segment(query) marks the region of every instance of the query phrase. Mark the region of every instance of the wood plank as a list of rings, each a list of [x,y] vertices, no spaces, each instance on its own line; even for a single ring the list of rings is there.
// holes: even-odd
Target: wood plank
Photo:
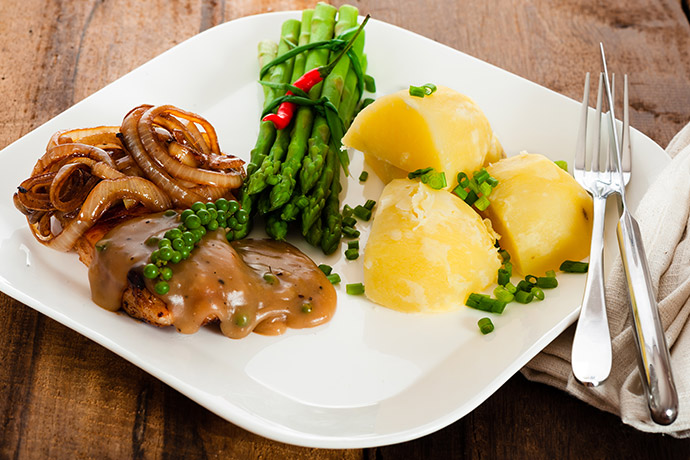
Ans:
[[[349,451],[305,449],[267,440],[228,423],[112,353],[0,293],[0,458],[60,458],[83,457],[131,458],[184,457],[351,459],[444,458],[645,458],[654,453],[661,458],[687,458],[690,454],[690,442],[640,433],[621,424],[618,418],[598,411],[558,391],[515,377],[470,415],[433,435],[395,446]],[[603,5],[584,0],[561,2],[557,0],[455,1],[372,0],[356,2],[360,11],[427,36],[574,98],[579,98],[584,70],[598,70],[597,42],[605,41],[611,68],[632,74],[632,123],[663,146],[690,117],[690,27],[679,1],[614,0]],[[47,2],[36,0],[0,1],[0,149],[98,89],[178,43],[214,25],[246,15],[314,5],[302,0],[237,0],[233,1],[193,0],[182,2],[118,0],[113,1]]]

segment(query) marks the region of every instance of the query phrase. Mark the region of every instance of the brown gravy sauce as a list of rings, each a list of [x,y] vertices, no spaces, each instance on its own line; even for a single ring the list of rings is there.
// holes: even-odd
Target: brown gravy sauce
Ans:
[[[252,331],[267,335],[283,334],[287,328],[301,328],[312,327],[328,322],[334,313],[336,304],[335,289],[315,263],[295,247],[287,243],[268,240],[245,239],[228,243],[223,230],[207,233],[188,259],[176,264],[169,264],[173,271],[169,292],[165,295],[157,295],[168,307],[172,314],[173,325],[182,333],[194,333],[209,319],[218,319],[224,336],[241,339]],[[94,302],[111,311],[119,311],[130,270],[141,270],[157,245],[150,243],[178,225],[178,215],[168,216],[161,213],[130,220],[111,230],[97,245],[96,254],[89,268],[89,279]],[[146,279],[147,288],[153,293],[155,281]],[[267,280],[263,277],[267,273],[274,275]]]

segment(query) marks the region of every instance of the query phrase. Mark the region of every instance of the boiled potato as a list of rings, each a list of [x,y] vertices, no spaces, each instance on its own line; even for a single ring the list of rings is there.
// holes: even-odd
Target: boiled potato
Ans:
[[[588,193],[566,172],[542,155],[522,153],[495,163],[486,168],[490,175],[499,181],[490,197],[491,204],[484,213],[491,221],[496,232],[501,235],[500,245],[510,253],[515,270],[524,275],[543,276],[547,270],[557,270],[564,260],[579,260],[588,256],[592,229],[592,200]]]
[[[406,179],[397,179],[390,182],[384,189],[378,203],[370,235],[364,251],[364,275],[365,293],[370,300],[392,309],[407,312],[438,312],[451,310],[462,306],[470,293],[480,291],[495,282],[501,261],[494,244],[496,236],[490,228],[490,224],[484,220],[464,202],[447,190],[435,190],[419,182]]]
[[[475,171],[488,162],[496,161],[503,156],[503,151],[481,109],[468,97],[446,87],[439,86],[436,92],[423,98],[410,96],[407,89],[379,98],[359,113],[343,138],[343,144],[363,152],[367,162],[377,175],[386,183],[393,179],[405,177],[407,173],[421,168],[432,167],[451,177],[461,171]]]

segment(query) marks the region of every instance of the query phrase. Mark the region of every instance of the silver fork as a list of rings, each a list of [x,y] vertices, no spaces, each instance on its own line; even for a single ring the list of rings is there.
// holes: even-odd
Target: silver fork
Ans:
[[[606,169],[601,170],[601,111],[603,91],[603,76],[600,72],[594,125],[595,135],[590,138],[593,144],[589,166],[587,160],[587,137],[590,83],[590,76],[588,72],[586,76],[574,171],[574,177],[593,197],[593,226],[590,253],[589,269],[587,275],[585,290],[574,338],[571,358],[573,373],[577,380],[588,386],[597,386],[609,376],[612,360],[611,343],[606,312],[603,257],[604,241],[604,223],[607,198],[619,190],[620,185],[612,173],[611,162],[607,154]]]
[[[662,425],[672,424],[678,413],[678,397],[673,378],[670,361],[670,357],[653,290],[642,239],[638,223],[629,211],[625,199],[625,189],[623,185],[618,192],[618,201],[620,217],[617,228],[617,235],[628,288],[636,342],[639,351],[638,362],[643,385],[652,421]],[[628,116],[627,78],[625,79],[624,98],[624,116],[622,140],[619,144],[616,130],[613,97],[609,84],[603,45],[600,45],[606,92],[609,108],[609,131],[615,153],[614,158],[614,176],[618,176],[618,183],[627,183],[630,171],[630,158],[625,158],[631,152]]]

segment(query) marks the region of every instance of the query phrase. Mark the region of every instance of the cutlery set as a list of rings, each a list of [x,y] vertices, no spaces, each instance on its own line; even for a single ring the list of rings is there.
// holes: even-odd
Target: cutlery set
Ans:
[[[587,137],[589,112],[590,74],[586,75],[573,177],[593,196],[593,227],[589,269],[580,313],[572,348],[572,371],[577,380],[586,386],[596,387],[609,376],[612,364],[611,342],[606,311],[603,258],[604,240],[604,222],[607,199],[612,196],[616,199],[618,212],[617,237],[629,292],[629,299],[638,351],[638,363],[651,417],[656,424],[667,425],[673,423],[678,414],[678,398],[671,370],[670,357],[653,290],[639,226],[626,205],[625,190],[631,175],[631,154],[628,99],[628,77],[624,76],[622,129],[619,135],[614,110],[614,80],[609,78],[603,46],[600,44],[602,69],[600,73],[593,127],[594,135]],[[608,113],[601,113],[604,101],[608,108]]]

